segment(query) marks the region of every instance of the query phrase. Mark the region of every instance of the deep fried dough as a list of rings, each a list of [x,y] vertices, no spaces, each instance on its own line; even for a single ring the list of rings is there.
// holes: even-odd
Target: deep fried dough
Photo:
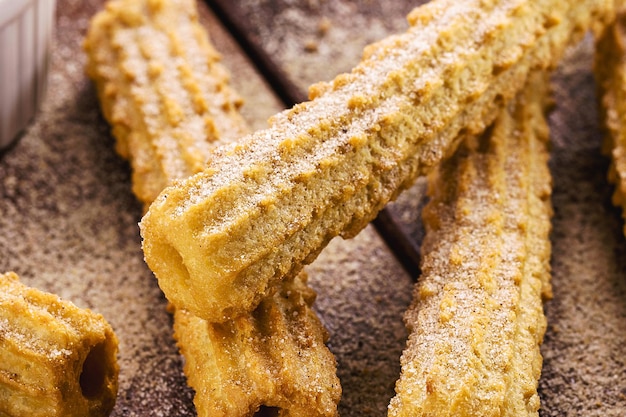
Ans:
[[[116,360],[118,341],[111,327],[102,316],[86,309],[79,308],[70,302],[62,300],[57,296],[21,284],[16,273],[0,274],[0,415],[14,417],[107,417],[114,407],[118,386],[118,366]]]
[[[129,159],[133,170],[133,189],[139,199],[147,205],[168,184],[203,168],[207,150],[222,142],[234,141],[240,133],[248,130],[235,105],[226,69],[216,62],[217,56],[205,30],[197,23],[196,3],[189,0],[132,1],[118,0],[107,3],[107,9],[93,19],[86,42],[89,59],[89,73],[96,80],[105,117],[112,123],[119,153]],[[174,335],[185,361],[184,369],[188,383],[195,391],[194,402],[199,416],[243,417],[252,415],[259,407],[271,407],[281,416],[336,417],[341,390],[334,357],[325,345],[327,334],[311,307],[316,293],[306,285],[306,277],[302,273],[293,280],[284,281],[275,294],[266,297],[255,311],[222,325],[210,323],[174,307]],[[158,115],[157,108],[166,114],[169,108],[181,109],[175,126],[164,116]],[[212,126],[208,138],[198,133],[199,125]],[[149,80],[151,68],[161,68],[153,80]],[[198,88],[190,80],[191,68]],[[203,111],[188,108],[192,103]]]
[[[548,126],[544,117],[547,77],[539,73],[520,95],[499,117],[485,135],[466,140],[429,180],[430,200],[423,212],[426,234],[422,249],[422,273],[414,292],[414,300],[404,318],[411,335],[401,359],[401,376],[396,385],[397,396],[390,403],[389,416],[512,416],[537,416],[540,403],[537,389],[542,363],[539,347],[546,329],[541,296],[550,296],[550,281],[551,178],[548,167]]]
[[[603,150],[611,159],[608,176],[609,180],[615,185],[613,197],[613,204],[622,208],[622,216],[626,221],[626,32],[626,8],[617,12],[617,17],[614,23],[607,27],[597,42],[595,73],[600,88],[602,117],[607,133],[604,143]],[[622,231],[626,234],[626,223]]]
[[[200,416],[250,416],[262,407],[280,410],[279,416],[335,416],[341,391],[338,378],[334,375],[335,359],[325,345],[325,331],[311,308],[316,293],[305,284],[305,274],[300,274],[293,280],[287,280],[273,296],[264,298],[253,314],[240,316],[224,324],[211,324],[182,310],[176,310],[174,328],[181,351],[186,358],[185,372],[188,376],[190,386],[203,390],[194,401]]]
[[[112,131],[116,139],[116,150],[123,157],[129,160],[132,170],[133,191],[141,202],[148,206],[166,186],[176,179],[182,179],[204,168],[209,152],[217,145],[231,142],[248,131],[238,110],[242,102],[239,96],[230,88],[228,71],[220,63],[220,56],[209,41],[206,31],[198,22],[197,9],[194,0],[158,0],[128,1],[108,1],[105,10],[94,17],[84,44],[88,57],[87,72],[96,84],[104,116],[112,126]]]
[[[351,237],[363,228],[384,205],[453,150],[462,136],[480,132],[494,119],[498,109],[524,85],[529,70],[556,65],[566,46],[578,41],[585,31],[613,8],[612,0],[484,1],[437,0],[414,10],[409,17],[411,28],[404,34],[393,36],[367,48],[362,62],[349,74],[339,75],[332,83],[313,86],[310,100],[274,117],[269,128],[250,135],[238,145],[219,149],[211,158],[207,169],[175,186],[167,188],[153,204],[141,222],[145,259],[159,280],[161,288],[175,304],[209,320],[219,322],[253,309],[277,281],[294,274],[315,258],[333,236]]]

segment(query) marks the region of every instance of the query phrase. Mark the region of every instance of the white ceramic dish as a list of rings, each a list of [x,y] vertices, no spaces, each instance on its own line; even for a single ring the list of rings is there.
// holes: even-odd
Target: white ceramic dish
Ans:
[[[56,0],[0,0],[0,149],[10,144],[27,125],[35,114],[45,92],[55,12]]]

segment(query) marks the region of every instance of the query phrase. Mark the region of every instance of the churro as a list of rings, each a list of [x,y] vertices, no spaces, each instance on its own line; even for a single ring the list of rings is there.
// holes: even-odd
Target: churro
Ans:
[[[611,160],[607,179],[616,186],[612,198],[614,206],[622,207],[622,216],[626,221],[626,66],[626,9],[617,11],[617,16],[614,22],[606,28],[596,45],[596,62],[594,70],[600,88],[602,119],[607,132],[603,146],[604,153],[610,156]],[[623,231],[626,236],[626,224],[624,224]]]
[[[548,166],[548,127],[545,119],[547,74],[540,73],[533,77],[525,89],[502,113],[484,135],[466,139],[451,158],[429,177],[429,202],[423,212],[426,234],[422,248],[422,274],[415,288],[413,302],[404,317],[410,337],[401,359],[401,375],[396,386],[396,394],[389,405],[389,416],[537,416],[540,402],[537,390],[542,364],[540,346],[547,326],[541,298],[551,296],[550,282],[551,178]]]
[[[108,1],[106,10],[93,17],[84,45],[88,57],[87,72],[95,82],[104,116],[111,125],[118,153],[131,163],[133,191],[146,208],[165,187],[175,180],[184,178],[204,168],[210,150],[219,144],[231,142],[246,132],[245,125],[238,110],[243,101],[229,85],[229,73],[220,62],[221,58],[209,40],[205,30],[198,22],[197,8],[192,0],[146,0],[137,2],[123,1]]]
[[[229,85],[227,71],[217,60],[217,55],[205,30],[197,22],[196,1],[186,0],[136,1],[118,0],[107,3],[107,9],[93,19],[86,42],[89,59],[89,72],[98,86],[104,114],[112,125],[119,152],[129,159],[133,169],[133,189],[139,199],[148,205],[166,185],[204,168],[207,152],[195,153],[198,148],[206,150],[222,142],[234,141],[240,133],[248,130],[232,98],[237,96]],[[282,416],[336,416],[341,389],[336,373],[336,360],[325,344],[327,334],[311,307],[316,293],[306,285],[304,273],[282,283],[276,292],[263,299],[256,310],[223,324],[210,323],[172,305],[174,317],[174,336],[185,361],[184,371],[189,385],[195,390],[194,402],[199,416],[239,417],[251,415],[263,407],[270,409]],[[171,125],[157,110],[167,115],[168,108],[180,109],[176,125]],[[212,86],[203,90],[190,87],[189,74],[193,66],[195,80],[203,86]],[[151,68],[162,68],[156,78],[164,85],[149,82]],[[211,126],[209,140],[197,130],[200,120],[204,126]],[[203,102],[208,103],[200,114],[196,106]],[[163,39],[163,43],[151,43]]]
[[[612,11],[613,2],[592,0],[574,1],[550,0],[476,1],[436,0],[414,10],[409,16],[410,30],[367,47],[363,61],[350,73],[338,76],[332,83],[314,85],[310,91],[311,100],[274,116],[268,129],[255,132],[233,146],[223,147],[212,155],[205,171],[163,191],[141,221],[145,258],[171,302],[211,321],[223,321],[254,308],[279,280],[297,273],[305,264],[310,263],[334,236],[351,237],[360,231],[390,200],[452,152],[462,137],[480,132],[493,121],[499,109],[523,86],[530,70],[555,66],[567,46],[576,43],[592,26],[597,30],[605,15]]]
[[[315,294],[305,283],[305,274],[300,274],[293,280],[287,280],[273,296],[264,298],[253,314],[240,316],[224,324],[211,324],[182,310],[176,310],[174,328],[181,351],[186,358],[185,371],[188,376],[190,386],[203,389],[194,400],[199,416],[250,416],[262,408],[271,409],[279,416],[335,416],[341,391],[338,378],[334,375],[335,359],[325,345],[326,332],[311,308]]]
[[[70,302],[62,300],[57,296],[23,285],[15,273],[9,272],[0,276],[0,415],[15,417],[85,417],[108,416],[114,406],[118,389],[117,340],[112,329],[102,316],[86,309],[79,308]]]

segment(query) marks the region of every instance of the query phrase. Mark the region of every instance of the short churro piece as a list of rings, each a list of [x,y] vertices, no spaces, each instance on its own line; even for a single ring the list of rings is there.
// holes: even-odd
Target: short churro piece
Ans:
[[[394,197],[451,152],[464,135],[479,133],[494,120],[497,110],[523,86],[530,70],[556,65],[564,50],[613,9],[613,2],[592,0],[499,0],[436,0],[414,10],[408,17],[412,27],[405,33],[369,46],[361,63],[351,73],[338,76],[332,83],[315,85],[311,90],[311,100],[275,116],[268,129],[256,132],[234,146],[222,148],[211,158],[205,171],[165,190],[153,204],[141,222],[145,258],[171,302],[211,321],[223,321],[254,308],[279,280],[297,273],[305,264],[310,263],[335,235],[354,236]]]
[[[396,387],[397,394],[389,405],[389,416],[537,416],[540,403],[537,388],[542,365],[540,347],[546,327],[541,296],[551,296],[550,281],[551,178],[548,167],[548,128],[544,116],[547,79],[536,77],[484,135],[466,140],[449,160],[445,161],[429,182],[430,200],[423,212],[426,234],[422,249],[422,274],[414,291],[414,301],[404,317],[410,336],[401,360],[401,375]]]
[[[117,140],[116,147],[119,154],[130,161],[133,181],[133,191],[147,207],[172,180],[184,178],[204,168],[210,150],[219,144],[230,142],[247,132],[238,109],[242,100],[229,86],[229,74],[220,63],[220,57],[211,44],[205,31],[198,22],[197,8],[194,0],[152,0],[134,1],[119,0],[108,2],[105,10],[94,17],[84,44],[88,57],[87,73],[95,80],[104,116],[111,123],[113,133]]]
[[[626,32],[626,9],[618,11],[616,21],[607,27],[597,42],[595,71],[602,98],[601,105],[603,120],[607,133],[602,150],[611,157],[611,162],[608,175],[609,180],[616,185],[613,196],[613,204],[622,207],[622,216],[626,221]],[[626,236],[626,224],[624,224],[624,233]]]
[[[186,359],[185,370],[191,386],[201,390],[194,401],[200,416],[251,416],[261,408],[275,410],[271,415],[287,416],[336,416],[341,390],[339,381],[334,372],[336,366],[335,359],[325,345],[326,333],[318,319],[311,309],[315,294],[305,283],[305,274],[300,274],[293,280],[286,281],[273,296],[264,298],[255,311],[222,324],[211,324],[182,310],[175,310],[175,336]]]
[[[110,326],[101,315],[80,308],[51,294],[27,287],[20,283],[15,273],[0,274],[0,415],[14,417],[83,417],[108,416],[113,408],[117,393],[118,364],[116,359],[117,349],[117,340]]]
[[[119,152],[129,159],[134,169],[133,190],[146,205],[169,183],[202,169],[207,152],[196,153],[197,148],[209,149],[222,142],[234,141],[240,132],[247,131],[247,126],[230,100],[235,96],[229,87],[226,69],[216,63],[216,54],[205,31],[196,21],[196,1],[182,0],[142,1],[116,0],[109,3],[106,10],[93,19],[86,44],[90,60],[89,74],[96,79],[105,116],[113,124]],[[213,324],[174,307],[174,335],[185,361],[184,369],[188,383],[195,391],[194,403],[200,416],[242,417],[251,415],[261,407],[269,408],[279,416],[336,417],[341,388],[336,373],[336,361],[325,344],[327,334],[311,307],[316,293],[306,285],[306,277],[303,273],[292,280],[284,281],[275,293],[264,299],[256,310],[225,324]],[[141,83],[147,70],[167,58],[168,43],[152,46],[156,51],[147,56],[136,54],[142,46],[159,39],[177,39],[182,43],[178,48],[189,53],[170,57],[177,68],[194,67],[194,78],[204,86],[214,86],[196,97],[210,104],[202,115],[204,126],[214,126],[208,141],[196,131],[198,113],[182,111],[175,127],[148,109],[166,109],[164,101],[145,101],[142,97],[157,97],[162,86]],[[183,85],[188,89],[185,71],[174,71],[158,81],[182,90],[169,102],[179,104],[181,109],[187,107]],[[144,39],[145,31],[152,35],[153,41]],[[188,40],[190,30],[196,38]],[[133,16],[129,23],[127,14]]]

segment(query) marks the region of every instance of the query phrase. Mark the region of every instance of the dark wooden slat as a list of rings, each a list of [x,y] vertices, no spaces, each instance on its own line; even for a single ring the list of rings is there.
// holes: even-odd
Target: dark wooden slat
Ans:
[[[252,31],[248,29],[246,20],[242,18],[243,14],[239,13],[237,5],[230,0],[205,0],[205,1],[238,43],[286,107],[291,107],[296,104],[308,99],[308,95],[294,84],[287,75],[275,61],[268,55],[255,38]]]
[[[373,224],[380,235],[410,276],[416,281],[420,274],[420,258],[419,249],[414,242],[402,229],[395,220],[394,217],[388,209],[383,209],[378,215]]]

